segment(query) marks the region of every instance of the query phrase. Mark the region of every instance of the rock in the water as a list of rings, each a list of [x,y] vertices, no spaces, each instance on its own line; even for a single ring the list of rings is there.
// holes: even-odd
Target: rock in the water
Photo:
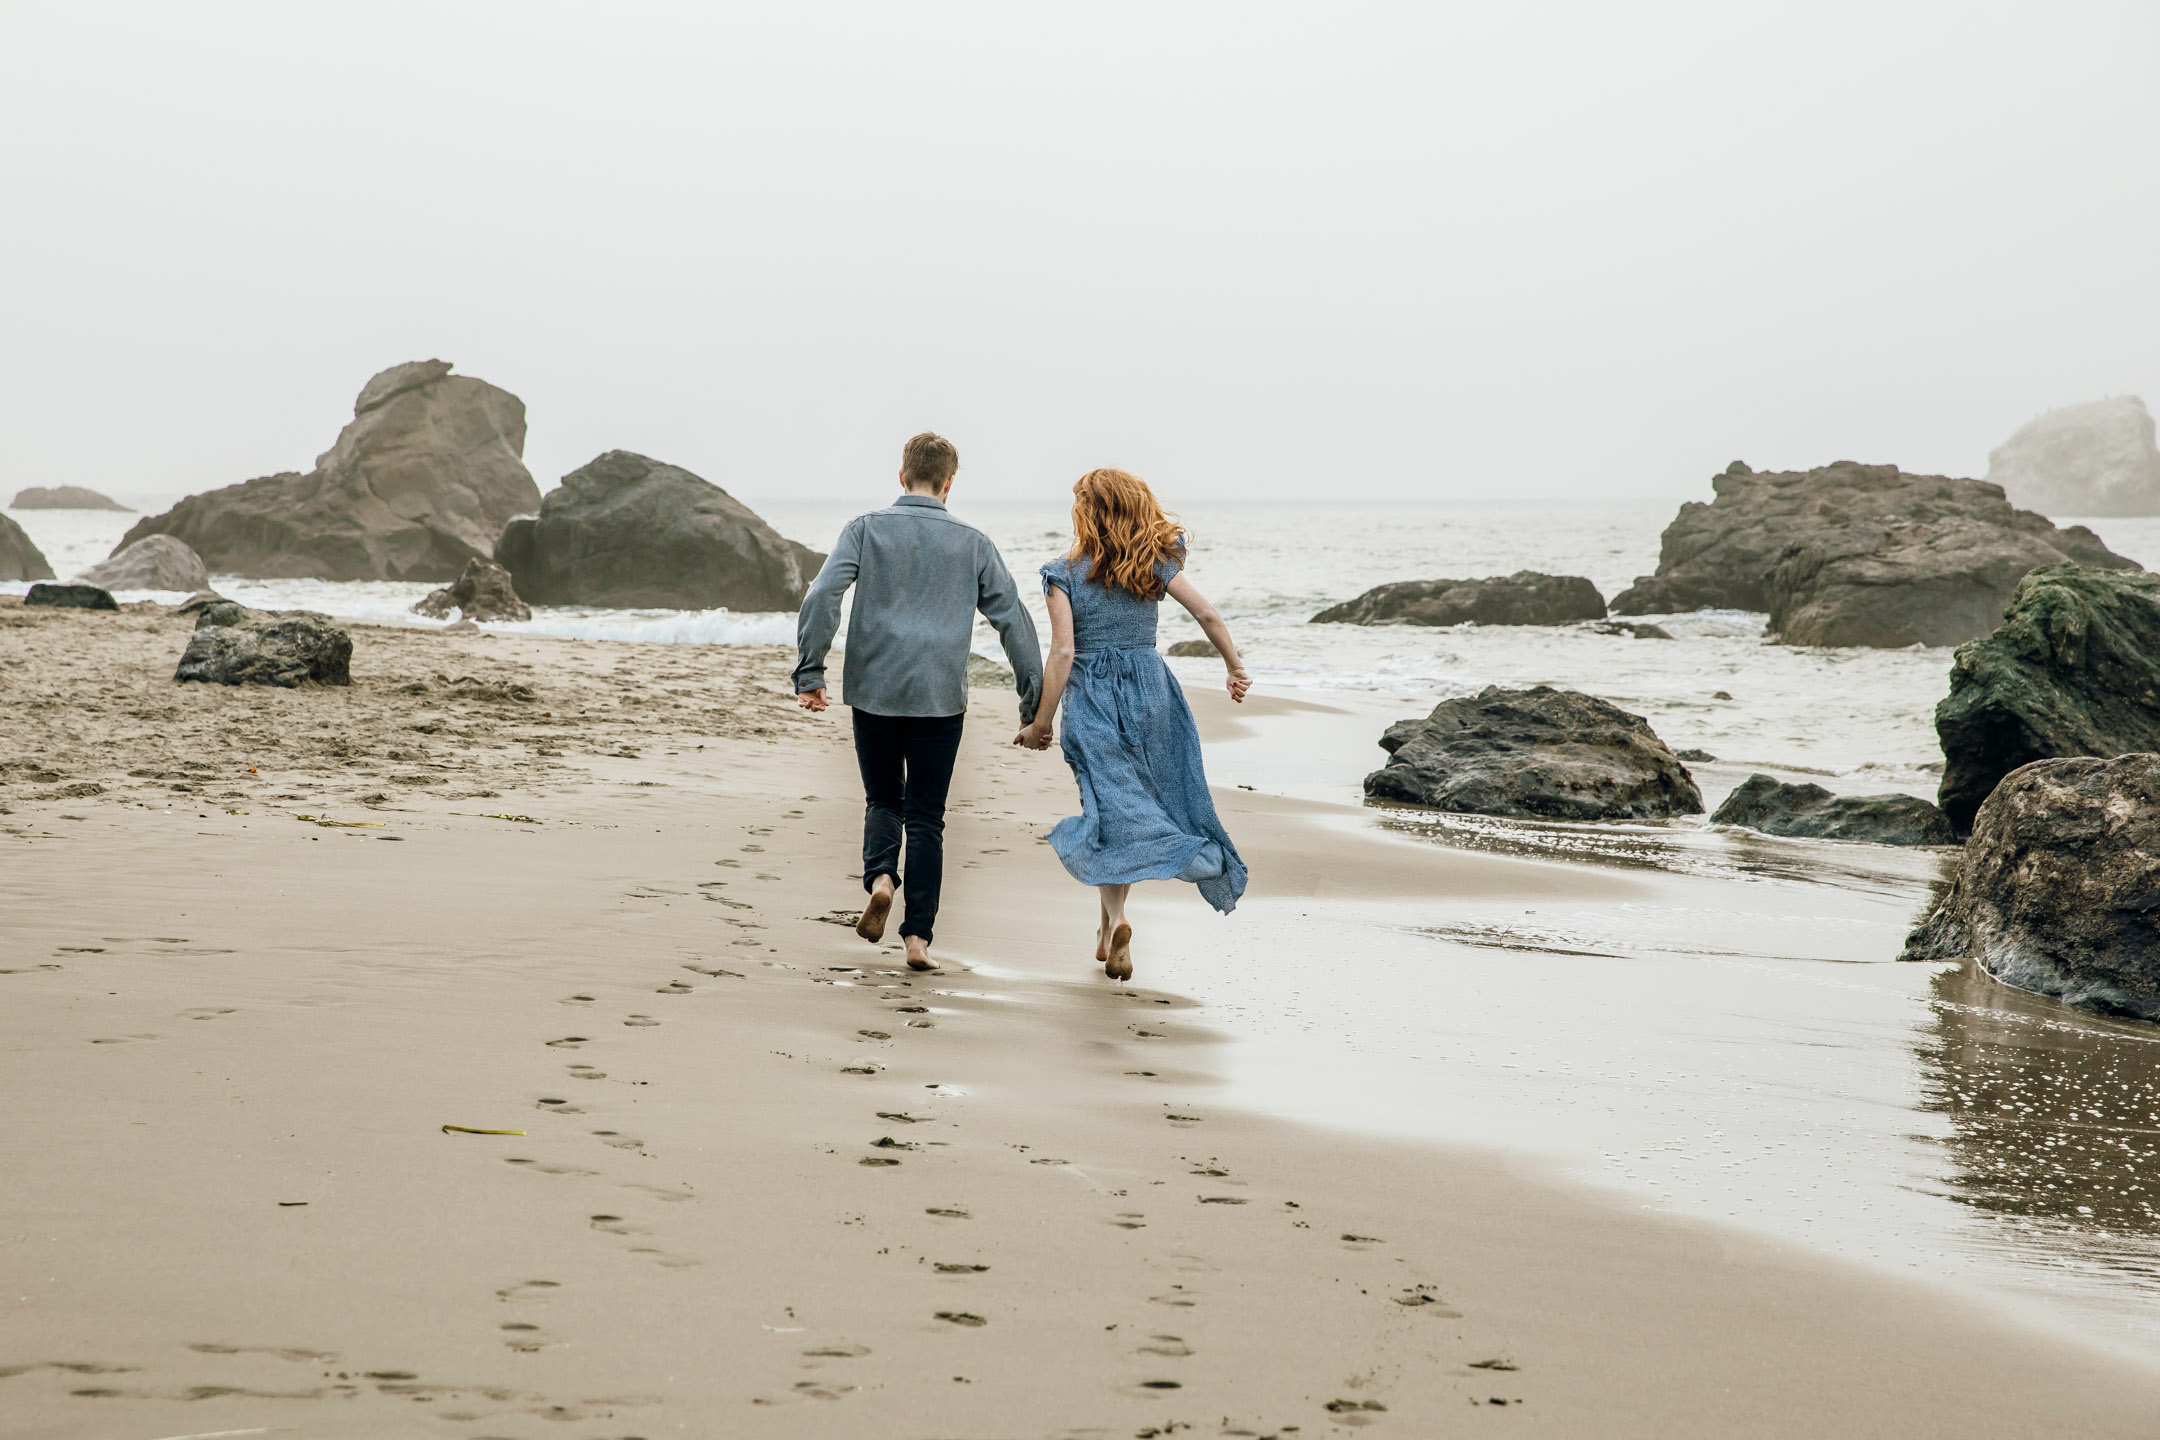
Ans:
[[[1685,748],[1675,752],[1676,757],[1684,763],[1693,764],[1701,763],[1705,764],[1718,763],[1717,757],[1706,750],[1699,748]]]
[[[1601,621],[1586,625],[1586,629],[1596,633],[1640,639],[1671,640],[1675,638],[1669,631],[1656,624],[1635,622]]]
[[[1220,658],[1220,654],[1211,641],[1205,639],[1177,641],[1167,647],[1166,654],[1174,658]]]
[[[228,600],[205,607],[175,672],[175,680],[235,685],[262,684],[291,688],[309,682],[326,685],[349,685],[352,644],[349,634],[323,615],[305,611],[255,612]]]
[[[31,585],[23,603],[28,606],[106,610],[118,610],[118,604],[108,591],[93,584],[48,582]]]
[[[504,526],[493,557],[510,572],[522,597],[536,604],[778,611],[796,609],[825,557],[783,537],[724,490],[684,470],[628,451],[610,451],[572,473],[540,505],[537,515],[521,516]]]
[[[1558,625],[1605,618],[1605,601],[1588,578],[1520,571],[1508,576],[1461,580],[1406,581],[1379,586],[1350,601],[1328,608],[1313,617],[1312,623],[1399,624],[1446,626],[1467,623],[1486,625]]]
[[[2160,514],[2160,447],[2156,447],[2154,420],[2139,397],[2121,396],[2049,410],[2025,425],[1991,453],[1987,479],[2002,486],[2011,503],[2052,515],[2093,516],[2143,516]]]
[[[106,560],[90,567],[75,578],[77,583],[92,584],[115,590],[151,590],[195,593],[207,589],[210,577],[202,560],[186,543],[170,535],[156,534],[119,548]]]
[[[1893,845],[1955,845],[1956,835],[1944,812],[1926,800],[1902,794],[1840,796],[1817,784],[1787,784],[1758,772],[1737,787],[1711,817],[1712,823],[1740,826],[1779,836],[1835,839]]]
[[[53,487],[30,487],[18,492],[11,508],[20,509],[82,509],[126,512],[129,508],[96,491],[77,486],[65,485]]]
[[[394,367],[373,377],[360,394],[353,420],[307,474],[283,473],[191,496],[164,514],[143,519],[130,529],[123,544],[160,532],[183,538],[215,571],[253,577],[452,581],[471,558],[488,558],[506,521],[537,506],[540,493],[521,460],[526,428],[524,406],[516,396],[478,379],[450,375],[448,362],[424,361]]]
[[[1959,647],[1951,669],[1949,694],[1936,706],[1935,723],[1945,759],[1939,803],[1962,832],[2003,775],[2036,760],[2074,756],[2106,757],[2160,749],[2160,576],[2061,564],[2033,572],[2019,584],[2001,626],[1984,638]]]
[[[1973,956],[1986,972],[2009,985],[2100,1012],[2160,1021],[2160,754],[2139,753],[2110,758],[2047,759],[2006,775],[1977,813],[1954,884],[1933,912],[1910,934],[1903,959],[1939,960]]]
[[[509,572],[493,561],[476,558],[468,561],[464,571],[453,585],[437,589],[412,606],[412,612],[434,618],[447,618],[453,610],[459,610],[463,621],[524,621],[532,619],[530,607],[517,595]]]
[[[1561,820],[1661,819],[1703,811],[1701,794],[1683,766],[1643,719],[1592,696],[1540,686],[1527,690],[1486,689],[1475,697],[1442,702],[1426,718],[1391,725],[1379,743],[1392,754],[1386,767],[1365,777],[1366,795],[1465,813]]]
[[[55,579],[55,574],[43,554],[16,522],[4,514],[0,514],[0,581],[13,580],[39,581]]]
[[[2134,571],[2136,563],[2114,554],[2085,527],[2057,528],[2041,515],[2011,508],[1998,486],[1980,481],[1903,474],[1894,467],[1841,462],[1809,472],[1753,473],[1741,466],[1715,478],[1713,503],[1688,502],[1663,535],[1659,568],[1612,601],[1615,614],[1665,613],[1711,607],[1769,612],[1771,633],[1791,644],[1887,647],[1956,644],[1990,630],[2020,577],[2034,568],[2067,560]]]

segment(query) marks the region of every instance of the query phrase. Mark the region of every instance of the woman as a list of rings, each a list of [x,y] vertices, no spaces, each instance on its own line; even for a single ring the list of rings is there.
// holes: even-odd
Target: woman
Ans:
[[[1146,482],[1121,469],[1089,471],[1074,487],[1074,546],[1068,555],[1041,568],[1053,633],[1038,718],[1014,739],[1031,750],[1047,748],[1062,697],[1065,722],[1063,749],[1078,784],[1084,813],[1061,821],[1047,837],[1074,878],[1099,888],[1102,903],[1095,956],[1114,980],[1133,975],[1125,901],[1133,884],[1150,878],[1191,880],[1217,910],[1228,914],[1245,888],[1246,870],[1212,805],[1194,721],[1177,682],[1156,649],[1158,605],[1166,594],[1188,610],[1226,662],[1228,694],[1241,704],[1251,684],[1222,618],[1182,573],[1187,544],[1174,518],[1165,514]]]

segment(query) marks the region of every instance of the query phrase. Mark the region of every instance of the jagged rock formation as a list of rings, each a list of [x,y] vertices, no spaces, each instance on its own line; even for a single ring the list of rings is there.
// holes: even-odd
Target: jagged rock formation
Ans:
[[[1714,480],[1713,503],[1688,502],[1663,534],[1659,569],[1614,599],[1611,609],[1620,614],[1665,613],[1709,607],[1768,611],[1771,633],[1790,644],[1886,647],[1957,644],[1992,628],[2020,577],[2034,568],[2067,560],[2108,568],[2139,569],[2082,526],[2059,529],[2040,515],[2011,508],[1998,487],[1981,481],[1904,474],[1893,467],[1841,462],[1809,472],[1752,473],[1738,462]]]
[[[255,612],[228,600],[206,606],[198,615],[196,627],[175,671],[175,681],[227,684],[264,684],[289,688],[305,683],[349,686],[352,643],[349,634],[323,615],[308,611]]]
[[[541,503],[537,514],[515,518],[503,529],[493,557],[512,574],[519,595],[536,604],[775,611],[796,609],[825,557],[782,536],[721,488],[678,467],[625,451],[610,451],[571,474]]]
[[[1957,834],[1940,808],[1922,799],[1900,793],[1842,797],[1815,783],[1787,784],[1758,772],[1739,785],[1710,817],[1713,823],[1744,827],[1779,836],[1835,839],[1893,845],[1955,845]]]
[[[1312,617],[1312,623],[1399,624],[1446,626],[1467,623],[1486,625],[1558,625],[1605,618],[1606,607],[1602,596],[1587,578],[1522,571],[1503,577],[1396,582],[1373,588],[1353,600],[1328,608]]]
[[[55,579],[55,573],[40,550],[16,522],[4,514],[0,514],[0,581],[15,580],[37,581]]]
[[[126,512],[129,508],[96,491],[77,486],[65,485],[54,487],[29,487],[17,493],[11,509],[85,509]]]
[[[200,557],[182,540],[160,533],[118,548],[108,559],[86,569],[75,578],[77,583],[91,584],[114,590],[147,590],[195,593],[209,588],[208,571]]]
[[[437,589],[410,607],[414,613],[439,619],[448,618],[452,610],[458,610],[465,621],[526,621],[532,618],[530,607],[517,595],[509,572],[492,561],[478,558],[468,561],[464,571],[453,585]]]
[[[1937,907],[1908,938],[1905,960],[1940,960],[1972,956],[1987,973],[2009,985],[2103,1013],[2160,1021],[2160,755],[2136,752],[2111,759],[2077,758],[2040,761],[2009,773],[1978,810],[1955,882]]]
[[[1544,686],[1515,691],[1493,686],[1474,697],[1441,702],[1427,717],[1391,725],[1379,742],[1391,755],[1386,767],[1365,777],[1365,793],[1372,798],[1403,801],[1455,812],[1559,820],[1660,819],[1703,811],[1700,792],[1684,767],[1643,719],[1595,697]]]
[[[32,585],[23,601],[26,606],[102,610],[116,610],[120,607],[108,591],[93,584],[46,582]]]
[[[1999,629],[1958,649],[1952,664],[1949,693],[1936,707],[1935,724],[1945,758],[1938,801],[1960,831],[1971,827],[1977,810],[2004,775],[2036,760],[2073,756],[2107,757],[2160,749],[2160,576],[2059,565],[2033,572],[2021,581]]]
[[[1991,453],[1987,480],[2000,485],[2012,503],[2051,515],[2090,516],[2140,516],[2160,514],[2160,447],[2156,447],[2154,421],[2140,398],[2126,395],[2050,410],[2027,423]]]
[[[123,545],[160,532],[186,540],[214,571],[258,578],[453,580],[470,558],[487,558],[505,522],[539,504],[539,492],[521,459],[525,435],[524,405],[512,394],[472,377],[451,376],[449,362],[435,360],[398,365],[371,378],[356,402],[354,418],[308,474],[283,473],[191,496],[164,514],[143,519],[127,532]]]

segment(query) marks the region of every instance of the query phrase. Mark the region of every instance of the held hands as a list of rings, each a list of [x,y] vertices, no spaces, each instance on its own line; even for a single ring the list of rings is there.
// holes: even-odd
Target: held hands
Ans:
[[[1251,677],[1241,665],[1228,670],[1226,681],[1227,692],[1235,703],[1242,703],[1251,687]]]
[[[801,708],[815,713],[824,711],[829,707],[825,689],[821,687],[813,690],[799,692],[797,696],[798,703]]]
[[[1047,749],[1052,742],[1053,732],[1049,725],[1039,720],[1022,728],[1015,737],[1013,743],[1028,749],[1038,751]]]

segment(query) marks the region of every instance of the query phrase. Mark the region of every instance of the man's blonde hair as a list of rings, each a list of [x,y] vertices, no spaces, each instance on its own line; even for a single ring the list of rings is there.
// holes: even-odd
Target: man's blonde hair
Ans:
[[[922,432],[909,439],[904,446],[902,472],[903,483],[910,489],[922,488],[934,492],[940,489],[958,470],[957,448],[947,439],[933,432]]]

